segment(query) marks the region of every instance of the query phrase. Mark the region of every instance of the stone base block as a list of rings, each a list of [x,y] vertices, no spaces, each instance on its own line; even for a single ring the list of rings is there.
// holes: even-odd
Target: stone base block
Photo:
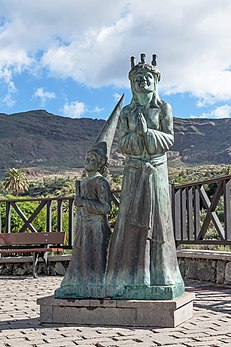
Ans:
[[[57,299],[52,296],[38,299],[37,302],[40,307],[40,319],[41,323],[73,324],[85,325],[134,326],[145,327],[149,326],[156,327],[175,327],[180,324],[189,319],[193,316],[193,307],[194,293],[184,293],[183,295],[173,300],[120,300],[104,299],[100,300],[94,299]]]
[[[123,286],[123,285],[116,287],[107,285],[107,296],[115,300],[168,300],[172,300],[184,294],[185,289],[183,281],[180,282],[173,285],[157,285],[159,286],[138,285],[128,286],[130,285]]]

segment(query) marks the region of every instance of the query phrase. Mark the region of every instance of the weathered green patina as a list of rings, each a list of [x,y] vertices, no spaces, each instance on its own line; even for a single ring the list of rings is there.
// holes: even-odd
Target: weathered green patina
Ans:
[[[167,300],[174,299],[184,293],[184,284],[178,266],[173,231],[169,190],[166,152],[172,147],[174,139],[173,128],[173,119],[171,106],[159,98],[158,91],[158,83],[160,79],[160,73],[156,67],[154,54],[152,64],[145,64],[145,55],[141,54],[141,63],[136,65],[133,57],[129,76],[133,96],[130,104],[123,108],[120,115],[119,145],[122,152],[126,157],[119,213],[114,231],[112,235],[108,255],[108,246],[110,235],[110,229],[107,222],[106,215],[110,209],[110,190],[107,180],[99,173],[102,163],[95,155],[94,149],[87,154],[85,167],[89,177],[81,181],[81,196],[76,197],[75,202],[78,208],[77,217],[77,236],[70,265],[60,286],[55,293],[56,298],[100,298],[109,297],[116,299]],[[112,142],[112,132],[108,130],[106,125],[106,132],[110,136],[99,136],[100,141],[106,145]]]
[[[93,297],[100,298],[105,296],[104,282],[108,245],[111,234],[111,230],[107,219],[107,215],[110,211],[111,207],[111,196],[109,184],[105,177],[100,173],[107,160],[105,154],[101,154],[99,149],[94,149],[88,152],[85,161],[85,169],[89,175],[81,181],[80,190],[81,194],[76,195],[75,200],[75,204],[77,207],[77,232],[71,260],[60,287],[55,292],[55,298],[89,298]]]
[[[111,207],[111,193],[108,181],[104,176],[106,166],[118,120],[123,100],[122,96],[106,123],[91,149],[87,153],[85,160],[85,170],[87,174],[86,178],[82,179],[74,201],[77,207],[76,236],[70,263],[60,287],[55,292],[55,298],[103,298],[106,296],[105,275],[109,242],[111,234],[111,230],[107,219],[107,215],[110,211]]]
[[[141,63],[136,65],[132,57],[132,66],[129,76],[133,96],[130,104],[124,107],[121,111],[119,141],[121,151],[126,157],[120,207],[117,222],[111,240],[106,278],[107,282],[107,296],[123,299],[172,299],[184,293],[184,284],[179,270],[173,234],[173,228],[170,202],[166,152],[172,147],[174,139],[172,110],[170,105],[160,99],[158,93],[158,83],[160,79],[160,73],[156,67],[154,54],[152,64],[145,64],[145,55],[141,54]]]

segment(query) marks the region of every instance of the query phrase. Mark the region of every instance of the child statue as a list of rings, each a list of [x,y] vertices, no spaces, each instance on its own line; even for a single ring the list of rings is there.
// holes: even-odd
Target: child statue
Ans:
[[[111,234],[111,230],[108,222],[107,215],[111,209],[111,193],[109,184],[107,179],[103,176],[107,165],[107,160],[111,147],[122,103],[123,97],[122,97],[110,116],[92,148],[87,153],[85,159],[85,167],[86,177],[80,181],[80,188],[75,198],[74,202],[77,208],[77,214],[76,237],[73,249],[71,261],[59,288],[55,292],[55,298],[105,298],[105,274],[109,241]]]
[[[55,297],[59,298],[104,297],[104,277],[106,264],[108,245],[111,234],[111,230],[107,219],[107,215],[111,209],[111,194],[109,184],[107,180],[102,174],[105,169],[107,159],[106,156],[106,145],[103,141],[95,148],[88,151],[85,158],[85,169],[87,176],[80,181],[80,195],[76,195],[74,202],[77,208],[77,224],[76,237],[73,249],[72,257],[68,268],[66,272],[60,288],[56,290]]]

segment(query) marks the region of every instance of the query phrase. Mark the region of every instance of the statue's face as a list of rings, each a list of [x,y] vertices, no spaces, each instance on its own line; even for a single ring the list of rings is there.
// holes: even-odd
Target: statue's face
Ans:
[[[155,79],[152,73],[146,70],[140,70],[135,76],[133,80],[133,87],[137,93],[149,93],[154,91],[155,87]]]
[[[85,161],[85,166],[84,166],[86,171],[91,172],[97,171],[99,169],[99,165],[98,158],[94,153],[95,152],[89,152],[86,154]]]

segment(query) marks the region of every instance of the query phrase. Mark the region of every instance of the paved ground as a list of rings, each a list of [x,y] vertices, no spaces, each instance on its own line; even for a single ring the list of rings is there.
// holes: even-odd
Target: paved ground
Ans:
[[[0,347],[25,347],[29,346],[38,347],[60,347],[79,346],[86,347],[90,346],[101,347],[150,347],[157,346],[180,347],[194,347],[198,346],[209,347],[231,346],[231,287],[219,286],[214,286],[208,283],[190,282],[187,283],[187,290],[196,292],[196,300],[194,306],[194,317],[189,321],[176,328],[167,329],[169,328],[159,329],[151,328],[145,329],[113,327],[100,327],[57,325],[41,325],[39,321],[39,308],[36,303],[37,298],[52,294],[55,288],[59,286],[61,278],[49,276],[36,279],[28,277],[0,277],[1,294],[0,299]]]

